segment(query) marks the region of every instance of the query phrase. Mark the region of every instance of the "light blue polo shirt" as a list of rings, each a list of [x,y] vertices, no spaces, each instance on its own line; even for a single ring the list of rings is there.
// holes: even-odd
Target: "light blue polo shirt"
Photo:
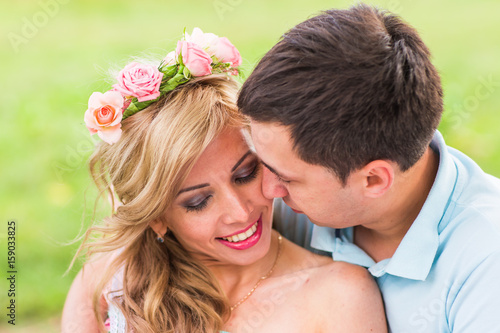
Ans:
[[[330,253],[334,259],[367,267],[378,283],[384,299],[390,330],[395,333],[418,332],[454,332],[481,333],[500,332],[500,180],[483,172],[475,162],[457,150],[446,146],[441,133],[437,131],[430,146],[440,155],[439,167],[434,184],[420,213],[403,239],[392,258],[375,263],[367,254],[353,243],[353,228],[337,229],[314,226],[303,216],[296,216],[279,200],[276,205],[275,218],[278,226],[285,236],[308,248],[308,239],[312,248]]]

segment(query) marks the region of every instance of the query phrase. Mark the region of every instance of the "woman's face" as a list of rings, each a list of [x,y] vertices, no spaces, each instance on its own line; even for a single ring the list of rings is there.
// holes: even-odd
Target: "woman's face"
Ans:
[[[179,193],[166,215],[167,225],[187,251],[208,265],[232,264],[241,265],[248,265],[263,257],[269,251],[272,223],[272,205],[273,201],[264,197],[261,190],[262,168],[257,156],[250,149],[239,129],[226,129],[205,150],[182,185]]]

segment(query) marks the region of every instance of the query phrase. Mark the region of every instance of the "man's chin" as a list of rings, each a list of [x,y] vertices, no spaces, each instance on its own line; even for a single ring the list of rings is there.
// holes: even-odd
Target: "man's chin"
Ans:
[[[282,199],[285,204],[294,212],[298,214],[305,214],[304,212],[296,208],[295,209],[293,204],[292,206],[288,201],[288,200],[284,198]]]
[[[332,220],[326,220],[328,221],[321,220],[321,221],[314,218],[306,214],[309,220],[310,221],[315,225],[321,227],[325,227],[338,229],[343,228],[343,227],[334,223],[332,223]],[[303,214],[305,214],[304,212]]]
[[[293,208],[291,206],[290,209],[294,212],[298,214],[303,214],[305,213],[301,211]]]
[[[336,227],[331,225],[331,223],[324,223],[320,221],[309,219],[312,223],[318,226],[323,227],[336,228]]]

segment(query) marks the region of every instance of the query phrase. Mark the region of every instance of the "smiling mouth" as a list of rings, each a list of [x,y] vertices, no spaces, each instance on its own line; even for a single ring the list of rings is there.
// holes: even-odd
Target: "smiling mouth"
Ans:
[[[258,221],[257,221],[248,229],[244,232],[232,236],[226,237],[221,237],[219,238],[229,242],[238,242],[243,241],[255,234],[258,225]]]

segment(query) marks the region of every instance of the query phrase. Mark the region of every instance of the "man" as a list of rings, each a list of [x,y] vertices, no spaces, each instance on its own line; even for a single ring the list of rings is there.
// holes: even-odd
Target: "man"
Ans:
[[[238,104],[243,113],[251,117],[252,136],[256,149],[264,164],[263,192],[266,196],[281,198],[296,213],[305,213],[315,225],[312,230],[293,225],[285,228],[303,241],[311,239],[311,248],[332,253],[334,259],[366,266],[377,280],[385,301],[387,318],[392,332],[500,332],[500,186],[500,180],[484,173],[471,159],[446,145],[437,129],[443,109],[441,80],[430,60],[430,53],[415,30],[396,16],[365,5],[359,5],[346,10],[329,10],[294,27],[265,55],[241,89]],[[286,225],[291,213],[282,208],[276,212]]]

